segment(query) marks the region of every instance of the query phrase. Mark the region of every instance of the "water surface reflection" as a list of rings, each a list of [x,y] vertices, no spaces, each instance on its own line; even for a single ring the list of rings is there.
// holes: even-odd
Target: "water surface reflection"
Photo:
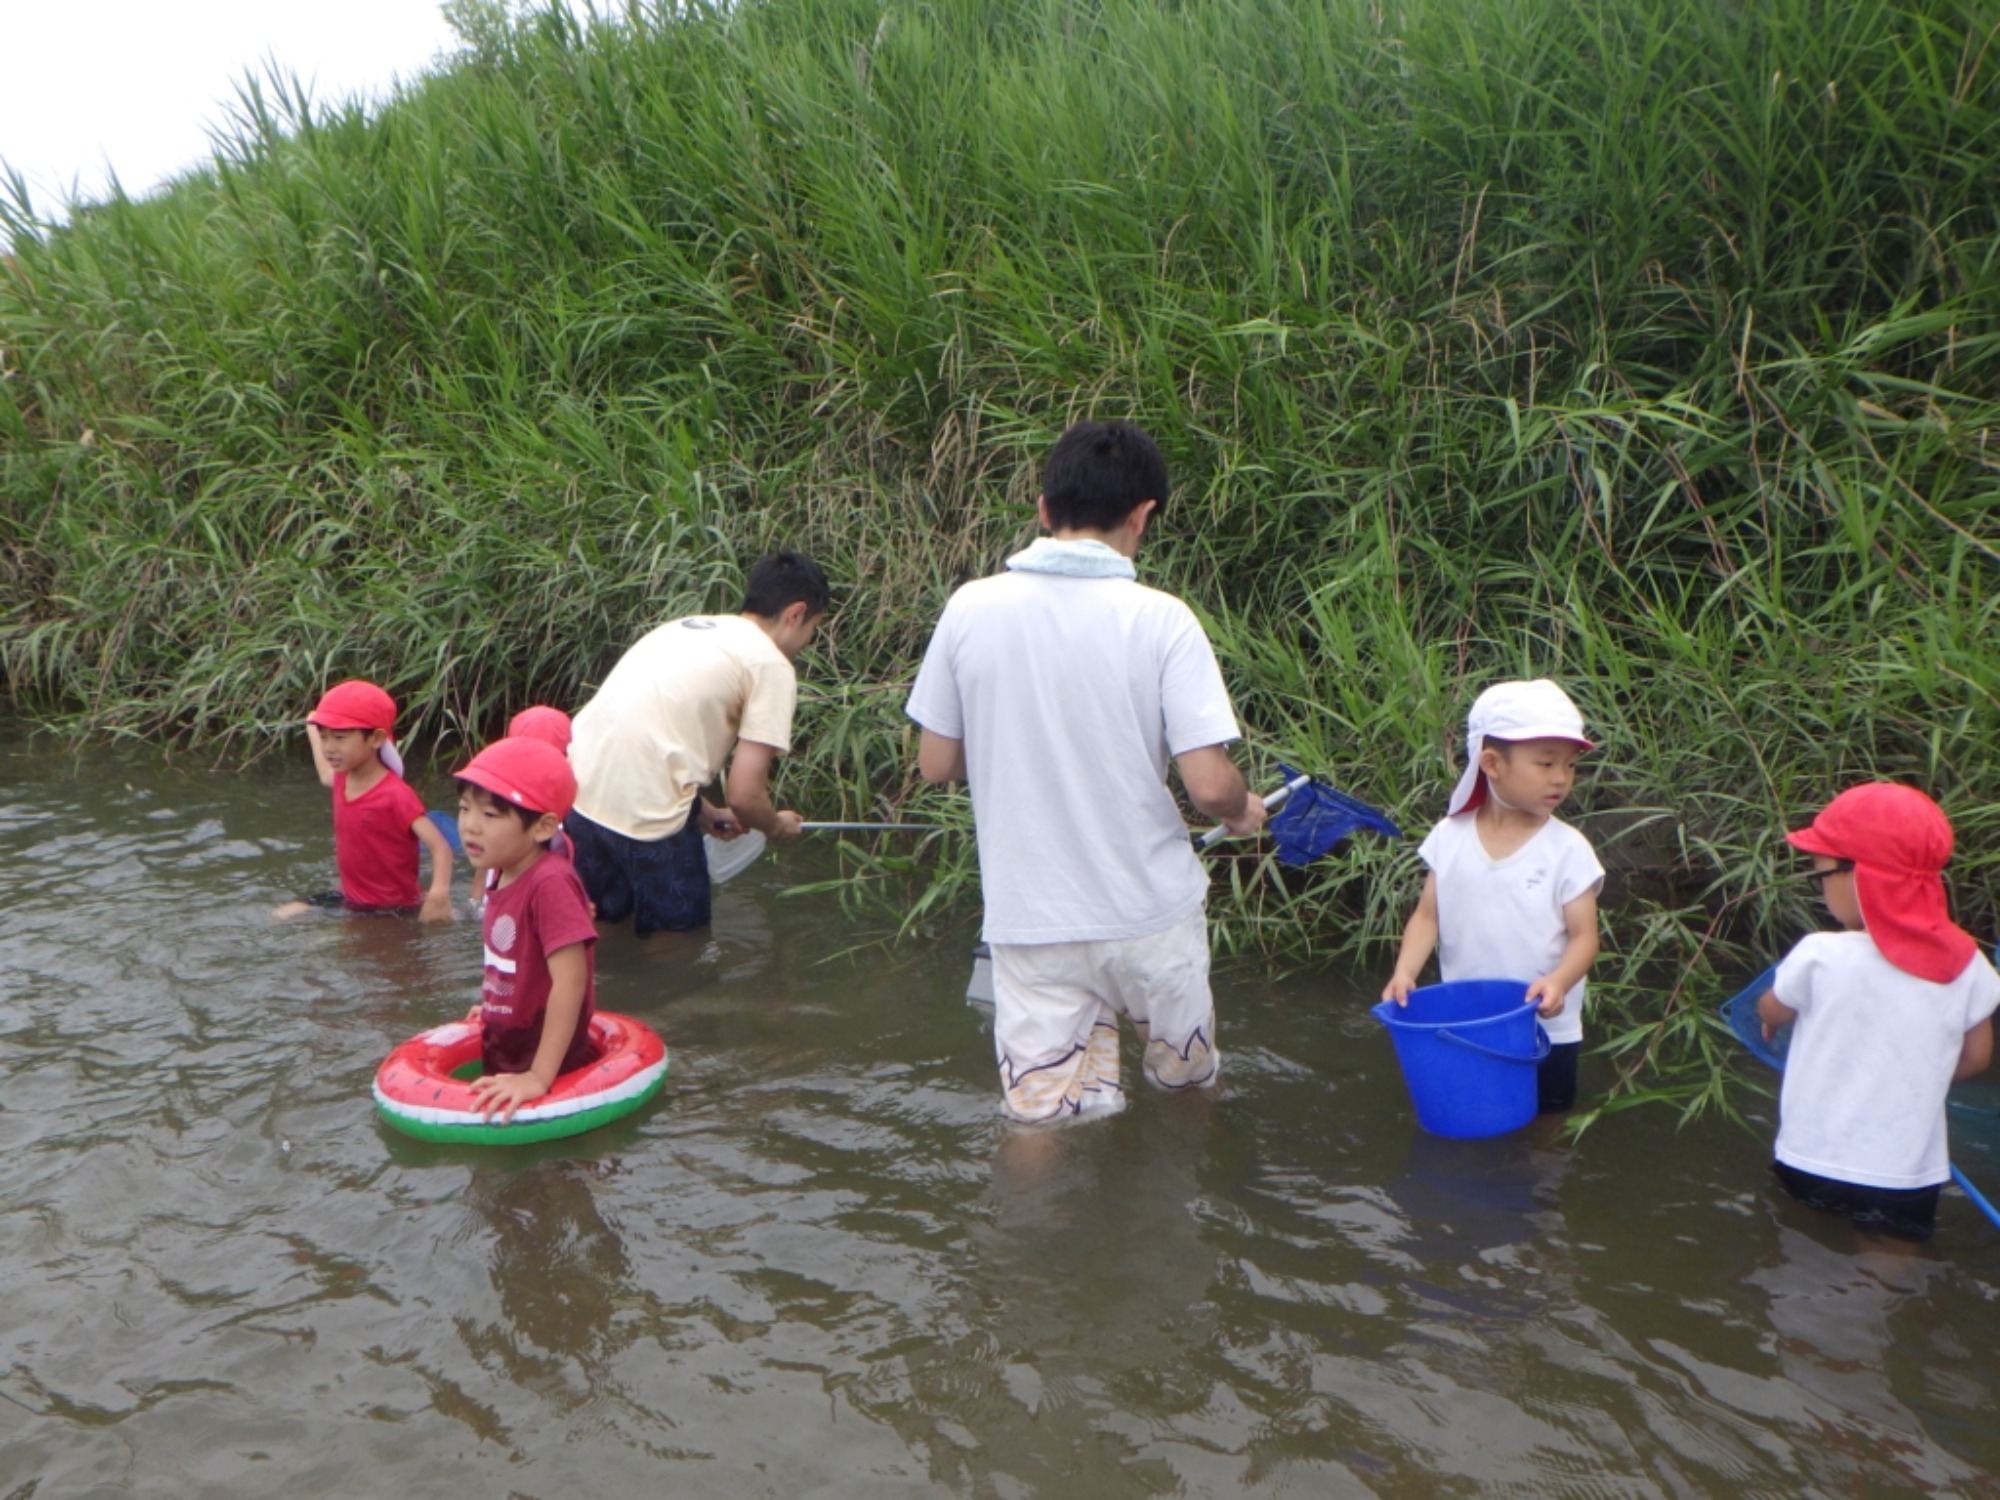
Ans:
[[[368,1079],[390,1044],[468,1005],[477,986],[477,926],[327,919],[273,928],[266,911],[331,865],[323,802],[301,767],[226,777],[103,752],[73,759],[0,744],[0,1304],[0,1495],[560,1495],[584,1488],[684,1495],[1732,1495],[1992,1493],[2000,1237],[1950,1193],[1934,1247],[1886,1262],[1765,1188],[1764,1144],[1728,1126],[1624,1114],[1578,1144],[1533,1134],[1482,1144],[1417,1135],[1362,982],[1228,970],[1219,984],[1230,1083],[1219,1100],[1139,1094],[1120,1118],[1052,1135],[1011,1134],[998,1123],[989,1036],[961,1002],[967,937],[864,950],[833,901],[781,897],[824,853],[772,856],[727,888],[705,939],[646,949],[613,932],[599,959],[602,1002],[657,1025],[674,1053],[667,1093],[654,1108],[581,1140],[497,1153],[427,1146],[384,1132],[367,1105]]]

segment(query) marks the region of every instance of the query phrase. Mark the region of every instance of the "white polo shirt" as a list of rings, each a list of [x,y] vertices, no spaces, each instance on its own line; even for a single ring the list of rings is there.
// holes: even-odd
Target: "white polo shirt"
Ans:
[[[1208,880],[1165,779],[1171,756],[1241,737],[1209,640],[1189,607],[1172,596],[1125,578],[1087,578],[1018,570],[966,584],[953,595],[940,618],[906,707],[911,718],[936,734],[963,741],[975,818],[988,942],[1034,944],[1143,937],[1163,930],[1204,905]]]

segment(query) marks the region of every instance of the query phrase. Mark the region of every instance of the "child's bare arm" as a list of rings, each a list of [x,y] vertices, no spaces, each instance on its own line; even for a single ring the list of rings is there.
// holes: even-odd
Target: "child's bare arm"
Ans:
[[[1527,997],[1536,1003],[1540,1016],[1553,1017],[1563,1010],[1567,993],[1584,977],[1599,952],[1599,937],[1596,893],[1594,888],[1573,899],[1562,908],[1567,937],[1566,947],[1555,969],[1530,984]]]
[[[1973,1076],[1985,1070],[1991,1062],[1993,1047],[1993,1029],[1990,1018],[1980,1022],[1964,1034],[1960,1057],[1953,1075],[1955,1081]]]
[[[453,869],[453,856],[448,842],[433,820],[425,813],[412,822],[411,829],[427,852],[430,860],[430,885],[420,912],[420,919],[426,921],[451,921],[454,916],[451,904],[451,888]]]
[[[1439,930],[1435,872],[1427,874],[1420,898],[1407,923],[1393,974],[1382,994],[1383,999],[1406,1005],[1410,993],[1417,985],[1422,969],[1436,948]]]
[[[500,1124],[509,1122],[520,1105],[544,1096],[559,1076],[561,1065],[577,1029],[588,973],[585,945],[577,942],[546,955],[552,988],[543,1015],[541,1039],[529,1071],[521,1073],[484,1075],[472,1083],[470,1092],[483,1113],[491,1117],[497,1110]]]
[[[1769,1042],[1777,1030],[1796,1021],[1798,1012],[1778,1001],[1774,991],[1766,991],[1759,999],[1756,1007],[1757,1015],[1764,1028],[1764,1039]]]
[[[307,722],[306,730],[318,777],[324,787],[332,788],[334,779],[334,773],[326,758],[320,739],[320,731],[316,724]]]

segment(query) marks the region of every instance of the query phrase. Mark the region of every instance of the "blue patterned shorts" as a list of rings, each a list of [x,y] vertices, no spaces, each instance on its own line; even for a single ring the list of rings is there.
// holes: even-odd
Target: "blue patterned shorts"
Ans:
[[[596,909],[597,920],[602,924],[632,918],[635,934],[641,938],[657,931],[689,931],[709,925],[711,914],[711,890],[704,842],[698,818],[692,810],[682,829],[662,840],[638,841],[606,828],[573,811],[564,821],[564,830],[573,844],[574,867]]]

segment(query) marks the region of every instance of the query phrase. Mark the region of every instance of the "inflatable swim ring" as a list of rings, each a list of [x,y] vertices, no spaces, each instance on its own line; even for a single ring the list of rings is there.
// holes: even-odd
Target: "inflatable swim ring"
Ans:
[[[582,1133],[636,1110],[662,1090],[668,1066],[665,1045],[649,1027],[627,1016],[596,1012],[589,1026],[602,1055],[592,1064],[560,1076],[549,1093],[519,1108],[508,1124],[492,1123],[476,1109],[469,1089],[480,1060],[481,1032],[475,1020],[452,1022],[417,1035],[394,1049],[379,1067],[372,1092],[382,1118],[396,1130],[427,1141],[487,1145],[523,1144]]]

